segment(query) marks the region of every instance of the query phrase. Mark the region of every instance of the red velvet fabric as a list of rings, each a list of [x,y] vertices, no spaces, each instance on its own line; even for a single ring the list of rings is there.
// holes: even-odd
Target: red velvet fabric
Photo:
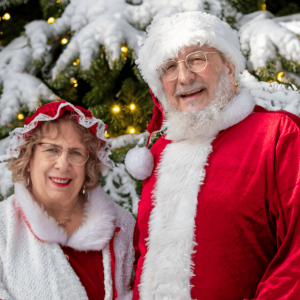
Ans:
[[[300,299],[300,132],[300,119],[294,115],[284,112],[267,112],[264,108],[256,107],[255,111],[244,120],[220,133],[212,143],[213,151],[209,156],[204,183],[200,188],[195,225],[196,251],[192,258],[195,265],[194,270],[195,275],[191,280],[191,299],[220,300],[241,300],[245,299],[268,300],[293,300]],[[145,180],[139,205],[136,233],[135,237],[141,255],[137,262],[137,268],[133,300],[139,299],[138,285],[141,277],[144,258],[147,252],[148,225],[152,204],[151,196],[156,180],[155,172]],[[163,150],[171,142],[161,137],[151,149],[155,161],[155,171]]]
[[[68,247],[60,246],[66,256],[71,266],[80,280],[86,291],[89,300],[100,300],[105,298],[104,277],[104,269],[102,259],[102,251],[78,251],[72,248]]]
[[[164,118],[163,114],[163,110],[160,103],[153,93],[151,89],[150,88],[150,93],[152,97],[153,101],[155,105],[153,108],[153,111],[152,118],[148,126],[147,125],[147,130],[150,134],[147,141],[146,146],[147,147],[148,147],[150,140],[151,134],[155,131],[156,131],[160,130],[163,123]]]

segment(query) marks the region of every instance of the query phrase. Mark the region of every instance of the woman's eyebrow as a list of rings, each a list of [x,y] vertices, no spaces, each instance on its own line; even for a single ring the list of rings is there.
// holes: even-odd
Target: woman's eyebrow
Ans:
[[[84,149],[84,147],[80,146],[76,146],[74,147],[70,147],[66,148],[69,150],[78,149]],[[53,146],[63,148],[62,146],[52,143],[46,142],[40,142],[43,144],[49,144]]]

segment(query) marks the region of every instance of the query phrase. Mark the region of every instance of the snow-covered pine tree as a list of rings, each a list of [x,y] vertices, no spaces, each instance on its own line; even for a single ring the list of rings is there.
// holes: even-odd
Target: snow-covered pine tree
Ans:
[[[9,141],[9,132],[14,128],[22,125],[23,119],[40,105],[60,98],[91,109],[94,115],[104,120],[109,125],[107,134],[112,138],[112,157],[116,163],[116,168],[107,172],[100,180],[103,187],[118,203],[136,214],[138,201],[142,183],[134,180],[126,171],[123,165],[126,152],[136,145],[144,145],[148,135],[144,132],[151,115],[153,104],[147,87],[134,64],[135,55],[146,36],[144,31],[155,15],[166,6],[175,5],[183,10],[202,10],[218,16],[227,22],[239,32],[242,50],[247,60],[247,70],[240,76],[239,85],[250,89],[258,104],[272,110],[284,109],[300,116],[300,9],[296,2],[257,0],[83,0],[0,0],[0,12],[3,17],[0,23],[1,44],[0,63],[0,154],[5,154]],[[5,167],[5,163],[0,163],[0,192],[3,198],[12,192],[10,173]]]

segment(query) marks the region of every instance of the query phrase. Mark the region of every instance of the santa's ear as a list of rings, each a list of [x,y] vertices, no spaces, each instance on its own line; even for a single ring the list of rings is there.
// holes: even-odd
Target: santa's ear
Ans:
[[[227,61],[225,63],[225,68],[230,79],[230,81],[234,87],[235,81],[235,67],[231,62]]]

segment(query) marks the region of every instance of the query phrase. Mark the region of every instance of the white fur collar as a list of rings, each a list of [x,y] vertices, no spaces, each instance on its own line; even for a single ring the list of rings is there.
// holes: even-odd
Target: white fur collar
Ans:
[[[217,135],[221,131],[226,129],[238,123],[247,117],[253,110],[256,103],[255,102],[254,98],[251,93],[249,89],[240,89],[237,94],[227,105],[224,110],[221,114],[220,118],[217,123],[218,129]]]
[[[255,105],[255,101],[253,97],[248,89],[240,89],[234,98],[229,102],[225,108],[221,113],[218,119],[215,123],[211,125],[208,132],[206,132],[208,138],[214,137],[221,131],[227,128],[236,124],[248,116],[252,112]],[[173,140],[173,135],[168,129],[169,123],[167,119],[164,121],[163,128],[167,128],[166,135],[167,139]],[[167,99],[164,101],[168,101]]]
[[[116,213],[113,200],[104,192],[100,186],[92,191],[88,192],[88,200],[84,207],[85,211],[85,216],[82,225],[69,238],[63,229],[57,225],[55,220],[46,213],[43,209],[33,198],[23,183],[15,183],[15,199],[23,214],[25,220],[30,229],[37,238],[43,241],[58,243],[81,251],[94,250],[101,250],[108,244],[112,237],[115,230]]]
[[[190,279],[193,275],[193,263],[191,257],[195,245],[194,232],[196,211],[198,200],[198,195],[205,178],[205,169],[209,154],[213,151],[211,143],[218,132],[227,128],[245,119],[253,110],[255,104],[253,98],[248,90],[242,90],[227,106],[217,124],[215,136],[202,140],[196,138],[168,144],[164,150],[157,171],[157,180],[153,195],[153,201],[154,207],[151,213],[149,223],[149,237],[147,241],[148,250],[144,262],[139,290],[141,299],[146,300],[164,299],[169,300],[191,300],[190,292],[191,288]]]

